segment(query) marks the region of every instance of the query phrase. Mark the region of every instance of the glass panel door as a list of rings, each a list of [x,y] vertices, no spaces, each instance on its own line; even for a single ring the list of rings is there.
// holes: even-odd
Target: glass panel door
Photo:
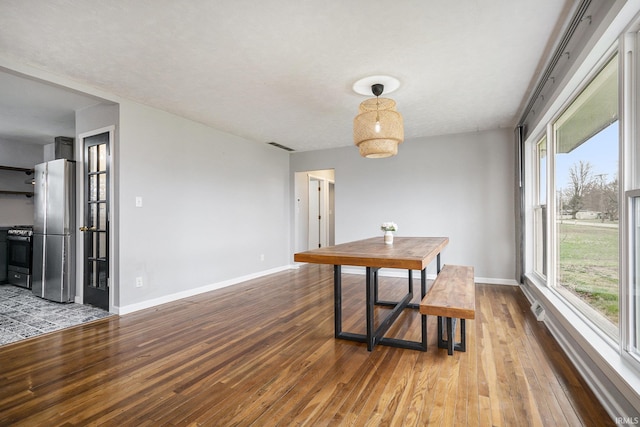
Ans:
[[[84,303],[92,305],[109,310],[109,284],[108,280],[109,266],[109,222],[108,218],[109,210],[109,160],[108,156],[109,132],[84,138],[85,160],[85,225],[79,229],[84,232]]]

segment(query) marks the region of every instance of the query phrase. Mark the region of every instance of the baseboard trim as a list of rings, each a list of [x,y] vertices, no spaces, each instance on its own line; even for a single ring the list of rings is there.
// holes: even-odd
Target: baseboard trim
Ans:
[[[138,303],[122,306],[115,306],[113,312],[119,315],[123,315],[150,308],[163,304],[211,291],[223,288],[254,279],[286,270],[290,269],[294,266],[286,265],[262,271],[212,284],[167,295]]]

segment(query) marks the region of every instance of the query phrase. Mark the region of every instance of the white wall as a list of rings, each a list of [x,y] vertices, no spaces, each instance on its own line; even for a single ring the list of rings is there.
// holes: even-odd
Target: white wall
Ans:
[[[32,168],[43,161],[43,149],[42,145],[22,143],[4,140],[0,140],[0,165],[24,168]],[[0,194],[0,226],[25,225],[29,225],[33,224],[34,210],[33,198],[29,198],[23,195],[6,195]],[[33,186],[24,182],[33,176],[20,172],[4,171],[0,170],[0,190],[20,191],[33,192]]]
[[[117,159],[119,175],[119,265],[120,306],[125,312],[151,302],[156,303],[226,283],[231,280],[283,267],[289,263],[290,245],[289,153],[273,147],[248,141],[162,111],[130,102],[121,102],[120,108],[119,154]],[[136,277],[143,277],[144,287],[135,287]],[[135,208],[135,197],[142,197],[143,207]]]
[[[291,157],[291,173],[317,169],[335,169],[336,225],[336,244],[381,235],[380,224],[385,221],[394,221],[399,225],[398,236],[448,236],[451,240],[442,257],[443,263],[474,265],[476,277],[488,282],[515,284],[514,182],[513,158],[515,154],[512,130],[494,130],[481,132],[425,138],[407,141],[401,145],[397,156],[384,159],[367,159],[360,157],[355,147],[295,153]]]
[[[159,110],[144,106],[80,83],[30,67],[0,56],[0,65],[20,73],[84,92],[103,99],[103,104],[76,113],[76,135],[115,124],[115,136],[112,172],[115,181],[111,231],[114,236],[116,269],[112,278],[115,312],[126,313],[233,283],[288,267],[291,251],[289,153],[274,147],[245,140]],[[135,208],[135,196],[143,197],[143,208]],[[143,276],[144,287],[135,288],[137,276]],[[42,162],[42,152],[36,163]]]

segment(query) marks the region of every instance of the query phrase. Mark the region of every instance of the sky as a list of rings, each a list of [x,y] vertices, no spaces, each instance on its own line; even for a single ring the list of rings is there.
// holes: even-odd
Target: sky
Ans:
[[[605,174],[604,180],[606,184],[617,178],[618,170],[618,139],[618,120],[578,147],[569,153],[556,155],[556,188],[566,188],[570,186],[569,170],[581,160],[591,163],[592,168],[592,177],[601,174]]]

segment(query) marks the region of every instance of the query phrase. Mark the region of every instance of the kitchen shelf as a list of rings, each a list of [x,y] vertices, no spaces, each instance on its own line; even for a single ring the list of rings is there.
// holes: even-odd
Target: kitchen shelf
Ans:
[[[32,175],[34,173],[34,169],[16,167],[8,166],[4,166],[0,165],[0,170],[3,170],[15,172],[22,172],[28,175]],[[18,191],[4,190],[0,190],[0,194],[13,195],[23,195],[27,197],[33,197],[34,193],[32,192]]]
[[[0,194],[15,195],[24,195],[28,197],[33,197],[34,193],[32,192],[12,191],[4,190],[0,190]]]
[[[33,169],[25,168],[14,167],[8,166],[4,166],[0,165],[0,170],[14,171],[17,172],[23,172],[29,175],[33,174],[34,170]]]

